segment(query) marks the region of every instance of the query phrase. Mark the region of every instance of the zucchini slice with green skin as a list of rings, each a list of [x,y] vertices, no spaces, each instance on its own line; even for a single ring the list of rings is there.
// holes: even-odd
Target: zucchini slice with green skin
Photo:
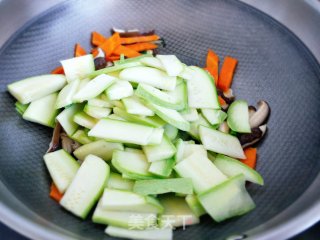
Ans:
[[[83,129],[79,129],[70,137],[74,140],[80,143],[81,144],[87,144],[93,142],[93,139],[89,138],[87,134],[88,133],[83,130]]]
[[[123,103],[127,112],[127,113],[136,115],[147,116],[154,116],[155,114],[152,110],[147,107],[140,101],[138,97],[134,96],[133,96],[126,98],[122,99],[122,103]]]
[[[30,104],[23,104],[17,101],[15,104],[15,108],[18,113],[22,116],[24,112],[25,112],[29,105]]]
[[[55,105],[56,109],[59,109],[69,105],[73,103],[73,97],[78,90],[81,82],[79,79],[77,79],[69,83],[59,92],[57,100]]]
[[[130,176],[130,174],[132,178],[138,178],[143,179],[148,178],[146,179],[153,177],[153,175],[147,171],[149,170],[150,164],[147,160],[146,156],[141,152],[124,151],[116,150],[113,153],[112,160],[112,164],[119,172]]]
[[[79,79],[84,79],[87,75],[95,70],[94,60],[93,55],[89,54],[87,55],[73,58],[65,60],[62,60],[61,63],[63,67],[65,75],[69,83],[70,82]]]
[[[152,197],[148,196],[141,195],[133,192],[124,190],[110,189],[106,188],[101,198],[101,207],[106,210],[115,211],[137,212],[148,213],[154,213],[158,214],[163,212],[163,208],[158,200]]]
[[[86,128],[91,129],[95,126],[98,121],[99,120],[90,116],[84,112],[77,112],[73,117],[73,121],[79,125]]]
[[[110,189],[116,189],[132,191],[133,190],[134,182],[134,181],[128,179],[124,179],[120,174],[116,173],[110,172],[110,175],[106,183],[106,187]]]
[[[149,145],[155,145],[160,144],[164,135],[164,129],[162,128],[155,128],[153,131],[153,132],[149,139],[148,144]]]
[[[185,105],[184,102],[180,101],[175,97],[164,92],[158,89],[146,84],[140,83],[135,93],[137,96],[145,100],[166,108],[174,109],[175,110],[179,110],[184,109]]]
[[[80,167],[67,190],[60,201],[60,205],[64,207],[64,208],[80,218],[85,219],[91,209],[100,197],[103,191],[104,186],[106,181],[109,176],[110,169],[108,165],[104,160],[93,155],[88,155]]]
[[[58,94],[56,93],[52,93],[52,94],[36,100],[30,103],[28,107],[23,114],[23,119],[40,124],[46,126],[50,127],[54,127],[55,125],[55,119],[59,112],[60,111],[55,108],[55,103],[57,99]]]
[[[180,113],[175,110],[162,107],[155,104],[149,102],[147,105],[149,107],[161,118],[168,123],[177,128],[184,131],[189,131],[190,129],[190,123],[183,118]]]
[[[144,195],[148,195],[161,194],[173,192],[173,193],[186,194],[192,194],[193,191],[192,180],[188,178],[171,178],[169,179],[160,179],[140,180],[136,181],[134,187],[133,191],[140,194]]]
[[[207,190],[227,180],[227,178],[208,158],[197,152],[193,153],[193,154],[179,162],[174,168],[177,173],[182,177],[187,178],[191,178],[192,180],[194,189],[196,193],[199,193]]]
[[[8,90],[12,96],[14,96],[17,100],[23,104],[27,104],[31,102],[44,97],[48,95],[56,92],[63,88],[66,85],[67,81],[64,75],[60,74],[50,74],[46,75],[42,75],[28,78],[12,83],[8,85]]]
[[[255,208],[255,204],[248,193],[245,188],[245,178],[243,174],[233,177],[217,186],[214,187],[198,195],[198,198],[201,204],[209,215],[217,222],[220,222],[226,219],[242,215],[250,211]]]
[[[203,208],[196,195],[190,194],[191,195],[187,195],[185,199],[189,207],[193,212],[195,215],[195,216],[199,217],[205,215],[206,213],[205,209]]]
[[[77,129],[78,129],[79,125],[73,121],[74,115],[78,112],[82,110],[83,106],[84,105],[78,104],[74,104],[70,106],[65,108],[56,118],[56,119],[60,124],[68,136],[72,136]]]
[[[181,103],[181,110],[186,110],[184,109],[188,108],[188,97],[187,86],[184,80],[180,78],[177,78],[177,82],[176,87],[173,91],[164,91],[164,92],[173,97],[179,102]]]
[[[69,186],[76,174],[80,166],[78,162],[68,153],[64,150],[62,149],[57,151],[45,154],[43,158],[45,162],[46,166],[55,185],[58,189],[60,193],[64,193]]]
[[[241,133],[249,133],[252,131],[251,130],[249,122],[249,114],[248,105],[246,101],[242,100],[236,100],[229,106],[227,114],[228,114],[227,124],[233,131]]]
[[[159,216],[159,227],[162,228],[167,225],[168,225],[168,220],[170,221],[170,225],[173,227],[184,227],[187,225],[191,225],[196,224],[200,222],[200,220],[193,212],[189,207],[184,198],[170,195],[168,196],[161,196],[160,198],[160,202],[164,208],[165,209],[163,214]],[[168,216],[170,216],[169,220]]]
[[[162,177],[168,177],[171,175],[173,168],[175,164],[175,159],[173,158],[169,158],[171,159],[166,159],[154,162],[152,162],[150,166],[148,171],[153,174]]]
[[[219,125],[227,118],[227,114],[221,110],[211,109],[201,109],[201,112],[202,114],[211,125]]]
[[[140,60],[141,63],[149,67],[157,68],[157,69],[161,70],[165,70],[165,69],[162,63],[161,62],[158,58],[154,57],[150,56],[152,57],[146,57]]]
[[[176,149],[175,147],[168,138],[168,137],[164,135],[160,144],[156,145],[154,145],[142,146],[143,151],[145,154],[149,162],[153,162],[162,160],[167,159],[173,157],[176,151]]]
[[[264,181],[261,175],[256,171],[240,161],[220,154],[218,154],[213,162],[221,172],[222,172],[229,177],[232,177],[242,173],[245,177],[246,180],[257,184],[262,185],[264,184]]]
[[[188,104],[190,108],[201,108],[220,109],[217,92],[213,78],[204,70],[198,67],[192,66],[191,65],[190,69],[193,73],[192,78],[187,80],[188,98]]]
[[[208,121],[200,114],[198,115],[199,119],[195,121],[190,124],[190,129],[188,133],[194,138],[198,140],[200,140],[199,127],[200,126],[202,125],[206,127],[212,128],[212,127]]]
[[[188,108],[188,109],[181,111],[180,112],[183,118],[188,121],[190,122],[194,122],[199,120],[199,115],[197,111],[197,109],[193,108]]]
[[[147,145],[152,135],[155,128],[138,124],[118,120],[108,119],[101,119],[91,130],[88,134],[89,136],[96,137],[115,142],[130,143],[142,145]]]
[[[105,74],[102,74],[91,80],[78,91],[73,97],[73,101],[76,102],[82,102],[96,97],[102,93],[104,91],[116,81],[116,78],[109,76]]]
[[[155,57],[159,59],[162,65],[169,76],[177,76],[183,71],[184,67],[183,65],[178,58],[174,55],[159,55],[159,54]]]
[[[164,125],[164,131],[166,135],[171,141],[175,140],[178,135],[179,130],[175,127],[169,124],[165,124],[167,125]]]
[[[145,229],[152,226],[156,226],[157,220],[157,214],[153,213],[130,212],[114,211],[105,210],[101,205],[101,201],[100,200],[94,212],[92,217],[92,221],[95,223],[113,226],[120,227],[124,229],[138,229],[140,230]],[[137,216],[142,221],[136,222],[134,221]]]
[[[109,225],[105,230],[105,233],[113,237],[133,239],[142,240],[172,240],[173,238],[173,233],[172,229],[168,228],[158,229],[150,229],[142,230],[126,229]]]
[[[112,110],[109,108],[93,106],[91,106],[87,104],[84,108],[83,111],[90,116],[97,119],[105,118],[110,115],[110,114]]]
[[[127,68],[121,71],[120,76],[119,74],[120,79],[126,80],[131,82],[140,83],[144,83],[157,88],[170,91],[174,90],[176,86],[176,77],[171,77],[162,71],[154,68],[142,66],[137,67]]]
[[[99,140],[81,146],[74,151],[73,153],[78,159],[83,161],[88,155],[92,154],[96,156],[101,158],[106,161],[110,161],[112,159],[112,155],[114,150],[124,150],[123,144],[119,143],[108,142],[104,140]]]
[[[108,67],[98,70],[94,71],[87,75],[87,77],[92,78],[93,78],[102,74],[107,74],[119,71],[124,69],[141,66],[143,65],[139,62],[137,61],[135,62],[131,62],[120,64],[114,66]]]
[[[236,137],[222,132],[214,129],[203,126],[199,126],[199,130],[201,141],[204,146],[206,149],[214,152],[219,153],[232,157],[237,158],[244,159],[245,157],[243,150],[239,141]]]

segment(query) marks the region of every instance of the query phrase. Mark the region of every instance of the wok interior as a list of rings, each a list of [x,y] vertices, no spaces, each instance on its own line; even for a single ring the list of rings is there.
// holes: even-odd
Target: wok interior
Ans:
[[[222,238],[235,233],[240,233],[259,225],[275,216],[296,200],[314,180],[320,168],[318,157],[320,153],[320,129],[316,127],[320,116],[319,79],[319,66],[299,41],[284,28],[261,13],[241,3],[234,1],[130,1],[124,0],[112,1],[99,1],[94,3],[87,1],[72,1],[63,4],[38,19],[13,38],[0,53],[1,122],[0,127],[1,136],[0,143],[0,178],[9,190],[27,207],[41,217],[64,229],[89,239],[108,239],[103,232],[104,227],[93,224],[90,220],[82,221],[63,210],[59,205],[48,197],[50,180],[42,159],[50,140],[51,130],[22,120],[14,110],[14,100],[6,91],[6,84],[33,75],[48,73],[59,64],[59,60],[70,58],[73,54],[74,43],[80,43],[89,49],[90,33],[95,30],[108,35],[110,27],[129,28],[138,28],[142,30],[154,29],[167,41],[167,46],[161,53],[174,53],[184,62],[190,65],[204,66],[206,53],[208,48],[214,49],[220,57],[228,55],[238,58],[239,63],[234,80],[233,88],[237,99],[247,99],[252,106],[260,99],[268,100],[272,110],[268,125],[269,130],[263,142],[259,144],[259,156],[257,169],[265,179],[265,187],[248,184],[248,189],[257,206],[254,211],[242,217],[233,219],[217,225],[208,217],[204,217],[199,225],[175,231],[175,239],[205,239]]]

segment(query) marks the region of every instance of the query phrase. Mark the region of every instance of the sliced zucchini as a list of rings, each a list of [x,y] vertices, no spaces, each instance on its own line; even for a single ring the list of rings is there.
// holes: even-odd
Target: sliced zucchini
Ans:
[[[198,140],[200,140],[199,130],[199,126],[203,125],[203,126],[211,128],[211,126],[209,122],[200,114],[198,115],[199,119],[198,120],[191,123],[190,126],[189,134],[194,138]]]
[[[184,119],[179,112],[176,111],[176,110],[165,108],[149,102],[147,105],[149,107],[161,118],[168,123],[177,128],[184,131],[189,131],[190,127],[190,126],[189,122]]]
[[[153,133],[154,129],[153,127],[145,126],[137,124],[118,120],[106,119],[102,119],[89,131],[88,135],[91,136],[117,142],[130,143],[142,145],[147,145],[151,136]]]
[[[122,99],[122,101],[125,107],[126,111],[130,114],[132,114],[144,116],[154,116],[154,112],[143,104],[142,101],[140,101],[138,97],[133,96],[126,98]]]
[[[111,109],[109,108],[93,106],[90,106],[88,103],[84,108],[84,110],[83,111],[90,116],[97,119],[105,118],[110,115],[111,111]]]
[[[114,120],[127,121],[125,119],[113,113],[113,114],[110,115],[106,118]]]
[[[198,198],[201,204],[209,215],[217,222],[220,222],[226,219],[242,215],[250,211],[255,208],[255,204],[248,193],[245,188],[245,178],[243,174],[240,174],[228,180],[223,183],[208,190],[198,195]]]
[[[168,137],[164,135],[160,144],[156,145],[154,145],[142,146],[143,151],[145,154],[149,162],[153,162],[171,158],[172,157],[173,157],[176,151],[176,149],[175,147],[168,138]]]
[[[107,178],[108,178],[110,170],[109,166],[101,159],[93,155],[89,155],[84,161],[80,167],[67,190],[63,196],[60,202],[61,206],[75,215],[83,219],[87,216],[89,212],[101,195]]]
[[[85,56],[77,57],[65,60],[62,60],[61,63],[63,67],[65,75],[69,83],[70,82],[79,79],[84,79],[87,75],[95,70],[94,60],[93,56],[90,54]]]
[[[73,117],[73,121],[79,125],[89,129],[91,129],[95,126],[98,121],[99,120],[90,116],[84,112],[77,112]]]
[[[149,67],[157,68],[157,69],[161,70],[165,70],[164,67],[161,62],[158,58],[154,57],[150,56],[152,57],[146,57],[140,60],[141,63]]]
[[[124,69],[140,66],[142,66],[143,65],[139,62],[138,61],[134,62],[130,62],[113,66],[104,68],[99,70],[93,71],[92,73],[88,74],[88,77],[93,78],[102,74],[107,74],[117,72]]]
[[[188,109],[181,111],[180,112],[180,113],[185,120],[190,122],[194,122],[199,120],[199,115],[197,111],[197,109],[193,108],[188,108]]]
[[[246,101],[242,100],[236,100],[229,106],[228,111],[228,117],[227,121],[228,125],[233,131],[243,133],[250,133],[251,131],[250,125],[249,122],[249,114],[248,105]]]
[[[181,78],[177,78],[177,82],[176,87],[174,90],[170,91],[163,91],[166,93],[176,99],[177,99],[178,103],[179,101],[181,105],[181,110],[186,109],[188,106],[188,99],[187,86],[185,82]]]
[[[82,102],[96,97],[99,95],[112,84],[116,81],[116,78],[104,74],[98,76],[90,81],[76,93],[73,97],[73,101],[78,102]]]
[[[73,103],[73,97],[78,90],[80,85],[80,80],[78,79],[75,80],[69,83],[59,92],[57,100],[55,105],[56,109],[59,109],[67,106]]]
[[[191,65],[190,70],[194,72],[192,78],[187,81],[188,95],[188,104],[190,108],[201,108],[220,109],[217,92],[213,78],[204,70],[198,67],[192,66]]]
[[[183,158],[184,159],[190,156],[194,153],[196,153],[200,156],[205,156],[205,157],[207,156],[207,152],[203,145],[199,144],[185,144],[183,155],[182,159]]]
[[[232,177],[242,173],[245,177],[246,180],[257,184],[262,185],[264,184],[264,181],[261,175],[256,171],[240,161],[220,154],[219,154],[215,157],[214,163],[219,170],[229,177]]]
[[[122,80],[118,80],[112,84],[106,91],[106,96],[107,94],[108,99],[113,100],[119,100],[133,95],[133,88],[131,84],[127,81]]]
[[[87,134],[87,132],[82,129],[79,129],[70,137],[74,140],[80,143],[81,144],[87,144],[93,142],[93,139],[89,138]]]
[[[64,150],[62,149],[57,151],[45,154],[43,158],[45,162],[46,166],[55,185],[58,189],[60,193],[64,193],[69,186],[76,174],[79,168],[79,163],[68,153]]]
[[[148,213],[154,213],[158,214],[163,212],[163,208],[157,199],[153,198],[153,197],[141,195],[130,191],[124,190],[110,189],[106,188],[101,198],[101,202],[100,203],[102,208],[106,210],[115,211],[137,212]]]
[[[141,60],[147,57],[152,57],[152,54],[146,53],[145,54],[135,57],[125,59],[121,59],[117,61],[114,61],[114,65],[116,66],[129,63],[136,62],[141,62]]]
[[[159,227],[162,228],[169,225],[173,227],[183,227],[183,230],[187,225],[191,225],[196,224],[200,222],[199,218],[197,217],[189,207],[184,198],[183,198],[170,195],[168,196],[161,196],[160,201],[164,208],[165,209],[163,214],[159,217]]]
[[[216,125],[216,126],[221,124],[227,118],[227,114],[221,110],[211,109],[201,109],[201,112],[202,114],[211,125]]]
[[[173,234],[172,229],[168,228],[158,229],[151,229],[141,230],[127,229],[116,227],[110,225],[106,228],[105,233],[113,237],[124,238],[132,239],[145,240],[172,240],[173,238]]]
[[[126,80],[131,82],[148,84],[151,86],[165,90],[173,91],[176,86],[176,77],[171,77],[162,71],[154,68],[140,66],[138,67],[127,68],[121,71],[120,75],[120,79]]]
[[[29,104],[23,104],[17,101],[15,104],[15,108],[17,112],[21,115],[23,115],[27,108],[28,108]]]
[[[174,168],[177,173],[182,177],[187,178],[192,178],[193,186],[196,193],[199,193],[207,190],[227,180],[227,178],[208,158],[197,152],[179,162]]]
[[[78,112],[82,110],[83,106],[80,104],[74,104],[64,109],[56,118],[56,119],[60,124],[68,136],[72,136],[76,130],[77,130],[79,125],[73,121],[74,115]]]
[[[112,159],[112,155],[114,150],[124,150],[123,144],[119,143],[116,143],[108,142],[104,140],[98,140],[100,141],[96,141],[83,145],[76,149],[73,153],[79,160],[84,160],[88,155],[92,154],[96,156],[101,158],[106,161],[110,161]]]
[[[122,178],[121,174],[110,172],[110,175],[106,183],[106,187],[110,189],[116,189],[132,191],[133,190],[134,182],[134,181]]]
[[[42,125],[50,127],[54,127],[55,123],[55,119],[58,114],[59,111],[55,108],[55,103],[57,99],[58,94],[56,93],[52,93],[52,94],[36,100],[30,103],[30,104],[26,110],[23,114],[23,119],[33,122],[38,123]]]
[[[135,93],[137,96],[149,102],[151,102],[160,106],[167,108],[178,110],[184,109],[185,105],[184,102],[179,101],[176,97],[168,94],[158,89],[146,84],[140,83]]]
[[[206,213],[205,209],[203,208],[196,195],[194,195],[190,194],[185,197],[185,199],[189,207],[193,212],[195,216],[199,217],[205,215]]]
[[[115,150],[113,153],[112,161],[112,165],[121,173],[127,174],[132,176],[132,178],[148,178],[152,177],[152,174],[148,172],[149,166],[150,168],[150,163],[148,162],[146,157],[143,153]]]
[[[99,96],[101,97],[98,97],[91,99],[88,100],[88,105],[91,106],[97,107],[110,108],[114,107],[114,106],[109,99],[105,100],[107,99],[102,99],[104,95],[103,93],[102,95]]]
[[[162,65],[169,76],[177,76],[183,71],[184,67],[183,65],[178,58],[174,55],[159,55],[159,53],[156,57],[159,59]]]
[[[127,113],[125,110],[118,107],[114,107],[113,110],[114,114],[115,114],[126,120],[131,122],[140,124],[152,127],[162,127],[165,123],[164,121],[157,116],[146,117],[142,116],[134,115]]]
[[[153,213],[128,212],[118,211],[111,211],[103,209],[101,205],[101,201],[100,200],[94,212],[92,217],[92,221],[95,223],[119,227],[129,229],[138,229],[140,230],[145,229],[149,227],[156,226],[157,220],[157,215]],[[134,220],[138,218],[139,222]]]
[[[175,159],[173,158],[168,158],[170,159],[159,160],[161,161],[152,162],[150,166],[148,171],[153,174],[156,175],[163,177],[168,177],[171,175],[173,168],[175,164]]]
[[[140,194],[144,195],[148,195],[161,194],[173,192],[173,193],[186,194],[192,194],[193,190],[192,181],[190,178],[171,178],[169,179],[159,179],[143,180],[139,180],[135,182],[133,191]]]
[[[164,134],[164,129],[162,128],[155,128],[153,131],[152,135],[150,137],[147,145],[155,145],[160,144],[163,138]]]
[[[169,139],[169,140],[173,141],[177,137],[179,130],[175,127],[169,124],[165,124],[167,125],[164,125],[164,131],[166,135]]]
[[[14,96],[17,100],[23,104],[27,104],[31,102],[44,97],[55,92],[60,90],[65,86],[67,82],[65,76],[60,74],[49,74],[47,75],[42,75],[28,78],[12,83],[8,85],[8,90],[12,96]]]
[[[204,126],[200,126],[199,129],[200,136],[202,143],[206,149],[215,152],[227,155],[228,156],[236,158],[244,159],[245,157],[243,150],[239,141],[238,138],[235,137],[231,135]]]

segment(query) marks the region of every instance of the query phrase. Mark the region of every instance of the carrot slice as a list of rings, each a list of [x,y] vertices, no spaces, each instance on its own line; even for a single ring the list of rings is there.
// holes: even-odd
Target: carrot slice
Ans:
[[[222,106],[227,105],[226,101],[220,96],[218,96],[218,100],[221,107]]]
[[[92,45],[97,46],[101,45],[106,39],[106,37],[105,37],[101,34],[99,33],[94,31],[93,33],[92,31],[92,36],[91,41]]]
[[[54,183],[52,183],[50,189],[50,197],[59,202],[63,196],[64,195],[60,193]]]
[[[244,148],[244,153],[246,157],[246,159],[241,159],[240,161],[242,162],[251,168],[255,169],[256,165],[257,157],[257,148],[246,148],[245,150]]]
[[[219,62],[219,58],[218,56],[213,50],[209,49],[207,55],[206,64],[206,68],[210,74],[211,74],[214,79],[216,86],[218,85],[218,74]]]
[[[126,47],[131,49],[137,52],[146,51],[146,50],[150,50],[158,48],[158,45],[148,42],[144,42],[142,43],[137,43],[129,45],[126,45]]]
[[[225,56],[224,62],[221,69],[219,77],[218,85],[217,85],[221,90],[226,91],[231,87],[233,77],[235,69],[237,65],[238,60],[229,56],[227,56],[226,58]]]
[[[91,50],[91,54],[94,56],[92,57],[96,57],[99,53],[98,49],[97,48],[94,48]]]
[[[62,66],[60,66],[51,71],[51,74],[64,74],[64,70]]]
[[[120,60],[120,56],[118,55],[113,55],[106,57],[106,60],[109,61],[115,61]]]
[[[119,55],[123,54],[124,56],[129,58],[134,57],[138,57],[136,56],[142,55],[140,53],[136,51],[122,45],[119,45],[116,49],[115,47],[114,54]]]
[[[121,44],[120,36],[119,33],[115,33],[109,38],[108,38],[100,45],[99,46],[105,53],[107,57],[112,55],[113,54],[115,49]]]
[[[81,45],[77,43],[75,46],[75,49],[74,56],[77,57],[83,56],[87,54],[85,50]]]
[[[133,37],[121,38],[121,44],[131,44],[135,43],[150,42],[155,41],[160,39],[160,37],[158,35],[154,34],[155,35],[145,36],[139,36]]]

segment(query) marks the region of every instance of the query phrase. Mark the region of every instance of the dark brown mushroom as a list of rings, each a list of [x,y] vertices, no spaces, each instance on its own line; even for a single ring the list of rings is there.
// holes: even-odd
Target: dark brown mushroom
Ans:
[[[77,142],[68,137],[66,133],[61,133],[60,135],[62,148],[66,151],[71,154],[73,152],[78,148],[80,147],[80,144]]]
[[[62,127],[61,126],[59,122],[57,122],[54,128],[52,138],[48,148],[47,153],[56,151],[56,150],[60,148],[60,135]]]
[[[148,36],[153,35],[155,34],[155,30],[153,30],[146,32],[141,32],[137,29],[131,29],[127,30],[123,29],[119,29],[114,27],[111,30],[111,34],[118,33],[119,33],[120,37],[127,37],[144,36]]]
[[[251,128],[255,128],[260,126],[265,123],[268,117],[270,112],[270,108],[267,102],[262,100],[260,101],[259,101],[257,105],[257,109],[255,113],[253,113],[249,120],[250,126]]]
[[[219,89],[218,90],[218,95],[229,105],[234,101],[235,97],[234,97],[232,89],[226,90],[228,91],[223,91]]]
[[[243,148],[245,148],[251,146],[261,140],[264,135],[265,135],[267,128],[267,126],[266,125],[262,125],[262,126],[254,128],[251,129],[251,133],[247,133],[241,134],[238,135],[239,140]]]

